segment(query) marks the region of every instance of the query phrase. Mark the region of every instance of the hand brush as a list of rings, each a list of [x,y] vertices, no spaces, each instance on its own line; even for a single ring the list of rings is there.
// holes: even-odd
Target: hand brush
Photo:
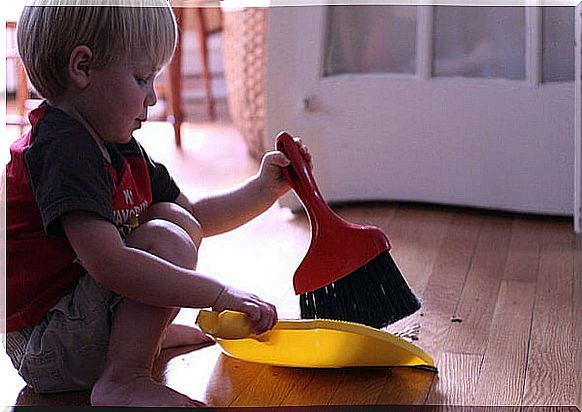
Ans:
[[[290,134],[281,131],[277,137],[277,149],[285,154],[290,160],[290,165],[285,170],[285,175],[307,212],[311,229],[311,239],[308,251],[296,271],[293,280],[295,293],[300,296],[301,319],[329,319],[360,323],[377,328],[381,328],[413,313],[420,308],[420,302],[413,293],[389,253],[391,247],[386,235],[377,227],[350,223],[339,216],[330,208],[319,191],[310,169],[301,152],[300,147]]]

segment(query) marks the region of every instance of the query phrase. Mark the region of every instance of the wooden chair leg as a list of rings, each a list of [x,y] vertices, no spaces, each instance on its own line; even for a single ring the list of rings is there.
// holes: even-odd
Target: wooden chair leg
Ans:
[[[168,116],[168,120],[173,124],[176,145],[181,146],[181,125],[184,119],[181,93],[182,87],[182,38],[180,35],[173,58],[167,68],[168,85],[167,96],[170,116]],[[197,21],[198,35],[198,45],[200,52],[200,62],[202,70],[202,78],[205,90],[208,115],[210,120],[216,120],[215,102],[212,91],[211,76],[208,58],[207,31],[206,22],[203,13],[203,8],[183,9],[185,8],[175,7],[174,11],[179,28],[184,21],[184,14],[186,10],[194,10],[194,17]]]
[[[202,69],[202,74],[205,91],[208,114],[210,120],[215,120],[216,116],[215,109],[215,104],[212,91],[211,78],[208,59],[207,30],[202,8],[196,8],[194,15],[197,20],[198,36],[198,41],[200,53],[200,61]]]
[[[169,112],[172,114],[168,117],[168,121],[173,124],[175,141],[176,146],[181,146],[181,126],[183,121],[182,98],[181,94],[182,86],[182,40],[179,38],[174,55],[167,68],[167,74],[168,88],[167,92]],[[180,27],[183,20],[184,8],[174,8],[174,12],[178,23],[178,27]]]
[[[16,101],[18,113],[20,117],[20,133],[22,134],[27,123],[28,122],[26,108],[26,101],[29,97],[28,92],[28,79],[24,67],[23,63],[18,58],[17,65],[18,79],[18,83],[16,95]]]

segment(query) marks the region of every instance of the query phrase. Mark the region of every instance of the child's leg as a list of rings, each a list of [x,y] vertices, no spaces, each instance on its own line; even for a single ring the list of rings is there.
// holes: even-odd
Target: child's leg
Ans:
[[[140,221],[142,224],[148,221],[159,219],[168,221],[180,227],[186,231],[194,243],[197,250],[200,246],[203,235],[202,230],[200,225],[192,215],[177,204],[168,202],[161,202],[152,205],[145,210],[140,216]],[[197,328],[171,323],[166,329],[162,343],[162,348],[167,348],[179,346],[195,344],[202,340],[202,343],[212,341]],[[142,250],[144,245],[131,245]]]
[[[138,217],[141,224],[154,219],[161,219],[166,220],[184,229],[190,236],[192,240],[198,248],[202,240],[203,235],[202,230],[200,225],[192,215],[180,206],[174,203],[166,202],[160,202],[150,206]]]
[[[178,309],[154,307],[124,298],[117,308],[112,327],[106,364],[103,373],[93,388],[91,399],[93,405],[144,406],[198,406],[203,405],[154,381],[151,375],[152,368],[165,328],[177,314]],[[196,264],[196,246],[185,231],[168,221],[154,220],[145,223],[128,236],[127,242],[130,246],[147,251],[180,266],[194,268]]]

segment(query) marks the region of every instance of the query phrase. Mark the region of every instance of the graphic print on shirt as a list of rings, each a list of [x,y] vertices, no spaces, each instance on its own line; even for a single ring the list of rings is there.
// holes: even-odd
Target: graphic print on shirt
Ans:
[[[125,159],[119,175],[111,165],[108,165],[108,171],[114,182],[115,182],[112,195],[113,216],[116,224],[119,228],[138,217],[152,203],[152,196],[147,166],[143,158]],[[141,179],[145,181],[138,181]]]

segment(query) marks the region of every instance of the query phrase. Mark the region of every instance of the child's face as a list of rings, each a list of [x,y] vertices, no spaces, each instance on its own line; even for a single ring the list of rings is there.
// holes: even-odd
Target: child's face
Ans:
[[[82,104],[82,114],[102,140],[117,143],[126,143],[131,139],[133,131],[140,128],[142,123],[147,120],[148,108],[156,103],[157,99],[153,86],[153,82],[159,71],[144,57],[128,64],[120,63],[113,64],[104,69],[92,72],[91,82],[87,90],[86,98]]]

